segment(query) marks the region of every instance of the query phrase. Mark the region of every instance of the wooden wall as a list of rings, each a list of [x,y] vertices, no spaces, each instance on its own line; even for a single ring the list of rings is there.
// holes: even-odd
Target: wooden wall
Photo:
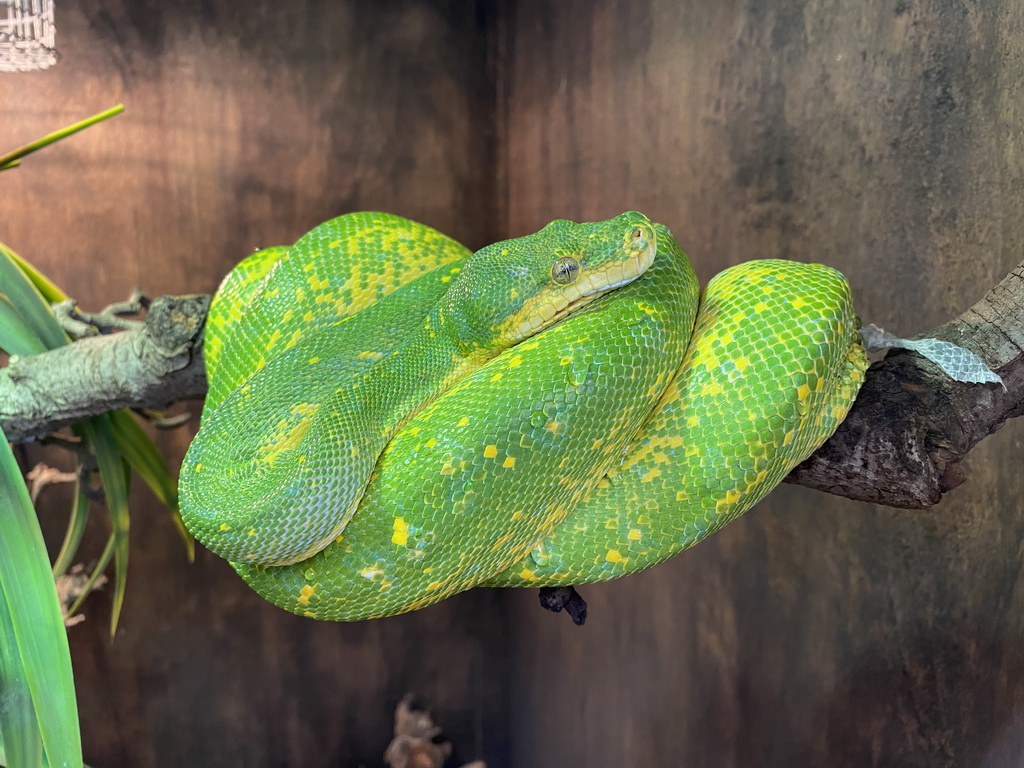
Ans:
[[[601,218],[635,207],[670,226],[703,277],[755,256],[831,263],[849,275],[861,318],[900,333],[915,334],[967,308],[1024,256],[1024,6],[1012,0],[971,4],[946,0],[731,0],[620,0],[550,3],[522,0],[509,16],[508,100],[509,224],[512,235],[529,231],[554,216]],[[581,590],[592,610],[585,629],[536,615],[533,594],[514,595],[509,614],[516,636],[514,764],[538,766],[960,766],[1015,767],[1024,763],[1024,591],[1022,580],[1024,424],[1012,423],[970,455],[970,480],[933,511],[916,514],[858,504],[786,486],[740,521],[687,554],[636,578]]]
[[[498,210],[493,198],[494,98],[486,19],[475,3],[414,0],[379,3],[144,0],[58,1],[56,22],[63,63],[44,74],[0,75],[0,145],[12,147],[121,101],[127,114],[41,153],[0,178],[0,239],[34,261],[87,307],[98,308],[139,286],[151,294],[212,291],[233,264],[257,247],[293,241],[311,226],[345,211],[380,208],[420,219],[475,247],[494,239]],[[148,492],[135,493],[129,585],[120,628],[113,644],[107,639],[108,598],[101,596],[86,607],[87,622],[70,632],[87,762],[93,766],[378,766],[391,734],[393,708],[407,690],[428,700],[466,759],[505,754],[507,628],[495,593],[471,594],[420,614],[358,625],[321,624],[286,614],[253,594],[221,560],[202,551],[191,567],[166,517]],[[58,545],[67,498],[51,490],[40,513]],[[175,466],[192,436],[189,430],[163,436],[162,446]],[[97,556],[106,540],[101,514],[83,550]]]
[[[121,100],[130,112],[0,176],[1,239],[43,267],[89,307],[124,297],[137,284],[153,294],[211,290],[232,263],[253,248],[292,239],[315,223],[346,210],[379,207],[426,221],[473,245],[532,230],[554,217],[603,218],[634,207],[671,226],[705,279],[727,265],[760,255],[829,262],[849,275],[863,319],[913,335],[963,310],[1024,254],[1024,8],[1012,0],[966,3],[955,0],[651,0],[300,2],[60,1],[57,22],[63,64],[48,73],[0,76],[0,143],[11,146]],[[970,455],[970,480],[931,512],[911,513],[855,504],[789,486],[697,549],[639,577],[584,589],[592,614],[585,629],[537,609],[534,591],[471,593],[411,616],[357,625],[324,625],[292,617],[258,600],[220,561],[204,553],[188,567],[172,530],[147,492],[136,493],[130,585],[118,638],[108,643],[104,600],[93,601],[87,622],[71,632],[87,759],[93,766],[379,765],[394,704],[407,689],[428,698],[465,757],[500,766],[1017,766],[1024,753],[1024,589],[1021,585],[1024,427],[1013,422]],[[41,514],[57,537],[67,500],[53,490]],[[172,462],[181,458],[189,433],[161,439]],[[97,523],[87,543],[98,553],[105,530]]]

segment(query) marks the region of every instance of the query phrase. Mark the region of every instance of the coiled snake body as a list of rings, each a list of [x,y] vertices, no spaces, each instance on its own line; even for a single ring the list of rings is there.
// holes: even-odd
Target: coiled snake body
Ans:
[[[181,469],[182,517],[199,540],[226,558],[259,594],[289,611],[319,619],[358,620],[418,609],[473,586],[555,586],[611,579],[652,566],[709,535],[754,505],[833,432],[851,405],[867,367],[846,280],[832,268],[773,260],[742,263],[711,280],[701,301],[691,265],[668,230],[635,213],[593,224],[553,223],[535,235],[490,246],[474,255],[430,228],[386,213],[344,215],[315,229],[291,247],[259,251],[236,267],[220,288],[208,315],[205,354],[210,385],[200,430]]]

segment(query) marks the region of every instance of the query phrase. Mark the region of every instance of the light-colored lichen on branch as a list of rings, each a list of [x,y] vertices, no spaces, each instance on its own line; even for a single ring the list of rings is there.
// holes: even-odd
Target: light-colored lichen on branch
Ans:
[[[144,323],[130,331],[81,339],[71,344],[40,355],[12,357],[7,367],[0,369],[0,425],[10,441],[21,442],[48,435],[60,428],[93,415],[127,407],[159,409],[180,400],[204,397],[206,381],[202,357],[202,332],[210,300],[209,295],[162,296],[152,302]]]

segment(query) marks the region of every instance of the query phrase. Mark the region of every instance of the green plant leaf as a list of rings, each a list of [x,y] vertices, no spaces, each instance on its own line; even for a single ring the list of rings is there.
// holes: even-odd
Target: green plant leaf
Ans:
[[[69,617],[75,615],[88,595],[92,592],[94,586],[113,558],[115,546],[115,536],[112,532],[98,561],[81,591],[79,595],[69,608],[67,613]]]
[[[0,349],[12,355],[25,355],[38,354],[46,351],[46,347],[36,334],[25,322],[6,297],[0,292]]]
[[[194,539],[185,527],[179,512],[177,486],[166,463],[150,437],[142,428],[130,411],[124,409],[110,413],[114,437],[122,455],[153,491],[157,497],[171,513],[172,521],[184,542],[190,563],[194,559]]]
[[[5,713],[0,719],[0,742],[7,744],[10,764],[16,766],[40,766],[42,759],[42,743],[31,695],[15,639],[13,621],[5,599],[0,599],[0,711]],[[0,764],[8,766],[7,757],[0,759]]]
[[[6,620],[0,619],[0,647],[4,648],[4,697],[14,690],[27,691],[36,717],[36,728],[49,764],[77,768],[82,765],[80,736],[68,641],[42,534],[24,482],[9,444],[0,431],[0,544],[0,583]],[[26,727],[12,719],[24,717],[24,706],[16,703],[12,710],[0,706],[0,721],[6,723],[1,732],[8,750],[12,749],[11,737]],[[25,757],[34,765],[28,752],[19,752],[19,760]]]
[[[20,259],[6,246],[0,243],[0,292],[5,295],[26,326],[30,328],[48,349],[53,349],[64,345],[68,342],[68,338],[53,314],[47,301],[19,266]]]
[[[79,481],[76,485],[75,499],[62,546],[53,566],[52,570],[55,578],[65,574],[71,565],[82,539],[88,518],[91,505],[91,501],[84,493]]]
[[[115,632],[123,602],[129,554],[128,465],[121,456],[114,436],[110,413],[93,417],[82,425],[85,434],[96,456],[112,528],[112,537],[114,549],[115,572],[110,632],[112,636]]]
[[[14,166],[23,157],[69,136],[90,126],[114,116],[124,111],[124,105],[116,105],[116,106],[95,115],[72,125],[59,130],[10,152],[0,156],[0,170],[4,170]]]
[[[24,258],[7,248],[7,255],[12,259],[48,302],[54,303],[67,300],[68,296],[58,287]]]

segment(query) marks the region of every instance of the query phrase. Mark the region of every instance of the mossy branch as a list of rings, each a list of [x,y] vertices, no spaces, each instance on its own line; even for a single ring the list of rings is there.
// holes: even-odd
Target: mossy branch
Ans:
[[[203,398],[207,387],[202,355],[202,333],[211,298],[207,295],[162,296],[151,303],[145,321],[124,332],[81,339],[71,344],[42,354],[12,357],[7,367],[0,369],[0,423],[9,440],[18,443],[46,436],[62,427],[95,415],[126,407],[160,409],[180,400]]]

